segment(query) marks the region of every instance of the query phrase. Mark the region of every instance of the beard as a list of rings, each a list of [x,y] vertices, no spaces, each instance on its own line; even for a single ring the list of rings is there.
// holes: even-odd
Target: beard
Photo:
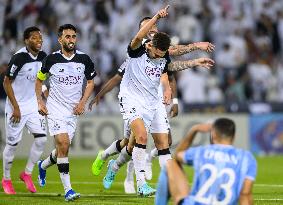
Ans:
[[[67,52],[71,52],[75,50],[75,43],[74,46],[69,46],[69,44],[63,44],[63,49]]]

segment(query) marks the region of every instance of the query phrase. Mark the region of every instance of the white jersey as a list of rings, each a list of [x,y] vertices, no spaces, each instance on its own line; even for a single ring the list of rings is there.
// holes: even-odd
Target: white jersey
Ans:
[[[118,72],[117,74],[121,76],[123,78],[125,71],[128,66],[129,60],[129,58],[128,58],[122,63],[123,64],[119,67]],[[163,100],[163,87],[161,83],[160,82],[158,89],[158,95],[161,100],[162,102]]]
[[[123,78],[120,86],[120,90],[119,97],[123,97],[125,96],[137,98],[137,100],[145,106],[150,108],[157,107],[157,101],[159,100],[158,89],[160,82],[160,78],[163,73],[167,72],[167,65],[171,62],[169,56],[168,51],[163,58],[153,59],[149,58],[149,57],[144,44],[135,50],[132,50],[129,45],[128,50],[128,54],[129,56],[127,64],[127,69],[125,69]]]
[[[77,103],[78,104],[82,96],[83,86],[83,81],[85,77],[88,80],[92,80],[96,76],[96,72],[92,61],[89,56],[79,51],[75,51],[74,55],[68,58],[63,55],[61,51],[57,51],[49,55],[44,59],[43,64],[41,70],[42,73],[49,73],[49,79],[50,87],[49,94],[46,105],[48,110],[48,114],[55,116],[62,117],[68,117],[73,116],[73,110]]]
[[[35,89],[35,82],[37,73],[40,69],[42,64],[43,59],[46,57],[46,52],[40,51],[36,57],[29,53],[25,46],[18,51],[14,54],[9,63],[8,68],[6,75],[9,78],[13,80],[12,85],[13,91],[21,112],[21,115],[29,114],[34,112],[38,112],[38,106],[36,98]],[[5,109],[7,114],[13,112],[13,108],[7,96]]]

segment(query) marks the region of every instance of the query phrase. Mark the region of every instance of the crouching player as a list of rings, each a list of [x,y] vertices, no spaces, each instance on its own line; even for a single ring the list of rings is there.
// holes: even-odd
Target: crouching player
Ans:
[[[257,163],[252,154],[248,151],[236,148],[232,146],[235,134],[235,125],[232,120],[225,118],[219,118],[212,124],[200,124],[193,126],[187,135],[179,145],[176,150],[175,159],[167,161],[166,167],[161,172],[159,179],[157,192],[155,200],[155,205],[160,205],[167,204],[169,197],[171,196],[174,204],[183,205],[200,204],[200,205],[223,204],[243,204],[247,205],[252,204],[252,191],[253,183],[255,179],[257,171]],[[210,132],[212,145],[189,148],[195,136],[199,132]],[[193,165],[195,173],[192,188],[190,189],[184,172],[179,164],[184,164]]]

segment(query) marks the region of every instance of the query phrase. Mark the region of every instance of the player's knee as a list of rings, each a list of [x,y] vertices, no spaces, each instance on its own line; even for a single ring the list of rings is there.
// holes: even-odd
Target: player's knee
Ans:
[[[136,140],[137,143],[142,144],[146,144],[147,142],[147,134],[145,133],[139,133],[141,134],[137,135]]]
[[[60,139],[58,139],[56,143],[57,146],[60,150],[65,151],[63,150],[68,150],[70,144],[68,140]]]
[[[158,150],[161,150],[169,148],[168,141],[165,139],[161,139],[160,137],[160,139],[155,141],[155,145]]]

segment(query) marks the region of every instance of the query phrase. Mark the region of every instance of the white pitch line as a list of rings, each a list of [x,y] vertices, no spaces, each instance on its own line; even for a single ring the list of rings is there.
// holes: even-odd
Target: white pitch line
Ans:
[[[283,188],[283,184],[254,184],[254,186],[261,187],[268,187]],[[85,182],[73,181],[70,183],[75,184],[82,184],[91,185],[102,184],[102,180],[101,182]],[[59,181],[48,181],[47,179],[46,184],[60,184],[62,183],[58,180]],[[19,180],[14,182],[12,183],[23,183],[23,182]],[[118,185],[125,183],[123,182],[114,182],[116,184],[120,184]],[[151,184],[158,184],[156,183],[148,183]]]
[[[128,196],[133,197],[139,197],[138,195],[134,194],[104,194],[98,193],[100,194],[81,194],[81,197],[130,197]],[[62,196],[65,194],[51,192],[41,193],[37,193],[21,192],[16,192],[16,195],[28,195],[33,196],[33,195],[50,196]],[[5,194],[4,192],[0,192],[0,194]],[[151,197],[155,197],[153,196],[148,196]]]
[[[259,201],[283,201],[283,199],[270,199],[258,198],[260,199],[254,198],[254,200]]]
[[[100,194],[81,194],[81,197],[140,197],[134,194],[104,194],[98,193]],[[56,197],[63,196],[63,194],[59,193],[54,193],[50,192],[46,193],[35,193],[21,192],[17,192],[17,195],[28,195],[32,196],[35,195],[48,196],[52,196]],[[270,198],[267,199],[263,198],[254,198],[255,201],[283,201],[283,198],[274,198],[276,199]],[[0,194],[4,194],[4,192],[0,192]],[[152,198],[155,196],[150,196],[148,197]]]

